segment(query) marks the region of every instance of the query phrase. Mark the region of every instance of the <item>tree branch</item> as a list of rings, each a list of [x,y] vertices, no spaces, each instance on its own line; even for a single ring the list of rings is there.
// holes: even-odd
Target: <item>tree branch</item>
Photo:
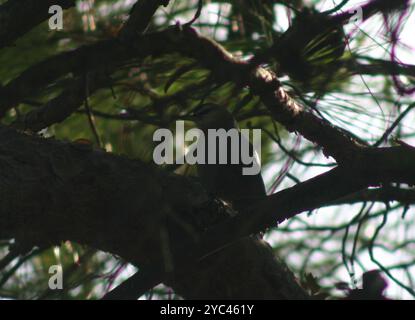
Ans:
[[[50,16],[49,9],[52,5],[58,5],[65,9],[75,6],[75,0],[10,0],[0,6],[0,49],[6,46],[11,45],[20,37],[48,18]]]

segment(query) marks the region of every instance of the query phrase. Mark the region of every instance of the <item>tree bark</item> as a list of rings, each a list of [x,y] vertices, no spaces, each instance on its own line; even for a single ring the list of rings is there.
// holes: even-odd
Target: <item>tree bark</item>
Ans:
[[[0,235],[0,239],[15,239],[17,244],[28,250],[34,246],[46,247],[69,240],[117,255],[138,267],[158,262],[163,264],[166,269],[170,268],[170,249],[180,246],[182,241],[199,235],[194,233],[199,231],[196,221],[200,215],[211,214],[205,208],[210,199],[197,181],[165,172],[154,166],[94,149],[88,145],[63,142],[26,135],[4,127],[0,127]],[[185,272],[173,269],[172,276],[165,282],[185,298],[234,299],[305,299],[310,297],[299,285],[284,263],[277,259],[268,244],[256,237],[245,237],[208,256],[193,268]]]

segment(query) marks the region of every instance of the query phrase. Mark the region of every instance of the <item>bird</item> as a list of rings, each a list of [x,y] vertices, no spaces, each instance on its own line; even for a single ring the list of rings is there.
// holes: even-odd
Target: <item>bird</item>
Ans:
[[[197,128],[201,130],[205,136],[205,163],[197,163],[197,173],[202,185],[211,195],[220,199],[231,205],[233,209],[239,212],[255,204],[255,202],[266,197],[266,192],[265,185],[260,170],[255,174],[249,175],[243,174],[243,169],[252,166],[243,163],[241,159],[241,145],[243,141],[249,143],[249,152],[251,157],[255,151],[252,145],[240,131],[238,125],[233,116],[225,107],[212,103],[205,103],[196,108],[189,117],[195,122]],[[236,163],[231,162],[232,153],[236,150],[232,148],[228,137],[226,147],[227,159],[225,164],[219,163],[219,153],[223,146],[216,142],[216,163],[207,163],[209,158],[209,144],[212,144],[209,134],[209,129],[223,129],[227,132],[232,129],[236,129],[238,134],[238,141],[240,144],[238,159]],[[260,165],[257,161],[256,165]]]

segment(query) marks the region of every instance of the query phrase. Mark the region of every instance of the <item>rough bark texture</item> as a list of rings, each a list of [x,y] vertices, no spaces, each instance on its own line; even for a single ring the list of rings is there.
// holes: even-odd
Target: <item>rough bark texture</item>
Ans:
[[[264,241],[252,237],[241,240],[205,259],[200,263],[200,267],[185,276],[168,283],[172,285],[176,291],[191,299],[208,299],[213,297],[219,299],[276,299],[280,300],[295,299],[308,299],[311,297],[299,286],[295,277],[283,261],[276,257],[269,245]]]
[[[196,216],[206,214],[206,204],[209,200],[204,191],[196,182],[179,176],[169,175],[147,164],[117,156],[80,144],[72,144],[20,134],[10,129],[0,127],[0,235],[0,239],[14,239],[25,248],[33,246],[47,246],[67,240],[73,241],[115,254],[137,266],[148,265],[157,261],[169,266],[170,253],[174,254],[174,248],[180,246],[179,242],[194,236]],[[287,299],[308,298],[307,294],[300,288],[284,264],[275,258],[271,248],[264,242],[254,237],[248,237],[226,247],[203,260],[194,268],[169,281],[170,285],[186,298],[224,298]],[[178,221],[189,228],[172,227],[172,221]]]

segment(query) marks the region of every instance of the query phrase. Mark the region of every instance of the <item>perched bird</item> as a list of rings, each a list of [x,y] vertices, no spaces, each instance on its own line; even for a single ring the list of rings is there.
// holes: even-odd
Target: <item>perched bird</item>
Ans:
[[[250,206],[256,201],[266,196],[266,192],[263,180],[260,171],[256,174],[252,175],[243,175],[243,168],[251,167],[253,164],[243,164],[241,157],[242,143],[248,143],[250,156],[254,155],[255,151],[252,145],[240,131],[236,122],[231,113],[224,107],[210,103],[202,105],[195,110],[191,116],[197,127],[204,133],[205,139],[205,164],[197,164],[197,172],[202,184],[210,194],[221,199],[226,202],[231,204],[234,209],[238,211]],[[223,129],[227,132],[232,129],[237,130],[239,149],[238,161],[233,164],[232,157],[233,153],[237,152],[231,145],[231,138],[226,139],[226,149],[223,144],[224,140],[220,142],[216,141],[216,161],[212,164],[208,164],[209,154],[209,143],[211,147],[214,142],[209,134],[209,129]],[[226,163],[222,165],[219,160],[219,153],[226,150]]]

